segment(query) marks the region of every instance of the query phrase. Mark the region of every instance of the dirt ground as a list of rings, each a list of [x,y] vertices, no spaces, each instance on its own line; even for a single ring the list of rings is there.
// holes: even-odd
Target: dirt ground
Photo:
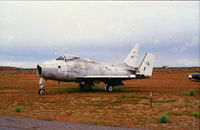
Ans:
[[[48,80],[44,85],[47,94],[43,96],[38,95],[39,84],[39,78],[36,74],[36,70],[21,70],[14,68],[0,67],[0,115],[4,116],[29,118],[45,120],[81,123],[103,125],[137,128],[156,129],[199,129],[200,118],[192,116],[192,112],[199,112],[200,104],[199,98],[200,82],[193,82],[188,79],[188,74],[195,72],[200,72],[200,68],[172,68],[162,69],[158,68],[154,69],[153,75],[150,79],[134,80],[124,81],[125,86],[116,87],[114,92],[110,93],[105,91],[104,93],[103,84],[98,84],[90,91],[80,91],[77,87],[78,83],[66,83],[62,82],[59,84],[55,81]],[[157,120],[157,116],[165,112],[170,117],[170,121],[167,123],[161,123]],[[149,95],[151,91],[153,95],[153,107],[151,108],[149,104]],[[195,92],[194,96],[187,95],[185,92],[193,89]],[[21,112],[16,112],[14,108],[19,107],[21,108]]]

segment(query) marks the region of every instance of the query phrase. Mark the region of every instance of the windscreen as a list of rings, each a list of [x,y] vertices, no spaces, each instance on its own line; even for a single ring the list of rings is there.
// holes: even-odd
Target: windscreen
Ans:
[[[65,57],[61,56],[56,59],[57,60],[64,60],[64,58]]]

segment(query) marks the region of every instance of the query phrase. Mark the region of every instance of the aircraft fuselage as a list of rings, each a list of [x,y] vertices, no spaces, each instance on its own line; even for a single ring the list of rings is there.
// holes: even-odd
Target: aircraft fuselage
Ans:
[[[103,76],[129,76],[131,75],[130,71],[127,70],[128,66],[124,65],[116,66],[103,63],[99,63],[88,59],[77,58],[73,59],[73,58],[69,60],[54,60],[48,61],[38,65],[37,68],[37,74],[45,79],[57,80],[62,81],[68,82],[73,81],[80,80],[80,77],[91,76],[93,77],[98,76],[96,77]]]

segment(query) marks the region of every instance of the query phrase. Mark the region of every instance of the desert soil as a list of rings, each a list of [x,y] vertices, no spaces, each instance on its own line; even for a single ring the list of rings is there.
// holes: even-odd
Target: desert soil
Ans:
[[[150,79],[134,80],[124,81],[125,86],[116,87],[114,92],[104,92],[103,88],[103,84],[98,84],[90,91],[81,91],[77,89],[77,83],[69,83],[61,82],[59,85],[58,82],[49,80],[44,83],[46,95],[38,95],[39,84],[39,78],[36,74],[36,70],[22,70],[14,68],[0,67],[0,115],[4,116],[28,118],[44,120],[69,122],[102,125],[136,128],[155,129],[199,129],[199,118],[193,116],[192,112],[199,112],[200,103],[199,98],[200,82],[193,82],[188,79],[188,74],[196,72],[200,72],[200,68],[172,68],[162,69],[158,68],[154,69],[153,75]],[[170,118],[169,123],[160,123],[156,117],[165,112]],[[150,107],[149,96],[151,91],[153,95],[153,104],[152,108]],[[190,90],[195,90],[194,97],[185,93]],[[16,112],[14,108],[19,107],[21,108],[21,112]]]

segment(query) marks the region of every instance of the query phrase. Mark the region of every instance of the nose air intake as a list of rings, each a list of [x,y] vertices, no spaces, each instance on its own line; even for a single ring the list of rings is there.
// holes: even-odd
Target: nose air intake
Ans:
[[[38,65],[37,66],[37,75],[40,76],[42,75],[42,67]]]

